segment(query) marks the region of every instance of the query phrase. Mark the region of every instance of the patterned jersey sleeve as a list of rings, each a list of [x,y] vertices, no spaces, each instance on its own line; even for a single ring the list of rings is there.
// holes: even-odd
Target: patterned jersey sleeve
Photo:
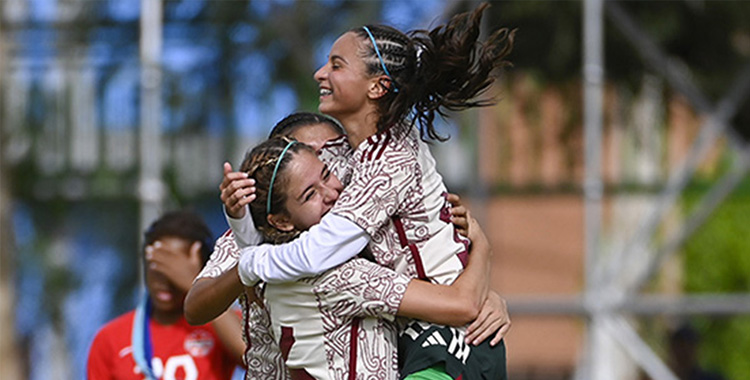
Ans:
[[[231,269],[238,262],[240,251],[233,234],[232,230],[227,230],[216,242],[212,253],[208,261],[198,275],[195,280],[203,278],[214,278]]]
[[[411,279],[406,276],[399,274],[389,269],[361,258],[356,258],[328,272],[318,279],[315,292],[318,296],[322,311],[331,313],[340,317],[375,317],[393,321]]]
[[[350,173],[348,160],[351,154],[351,150],[346,135],[339,136],[340,137],[327,141],[318,152],[318,157],[323,163],[327,165],[333,174],[337,176],[342,183],[347,183]]]
[[[249,210],[249,206],[245,204],[245,213],[243,217],[238,219],[231,217],[226,211],[225,206],[222,206],[223,211],[226,220],[234,237],[234,239],[238,247],[244,247],[261,244],[263,240],[262,234],[256,229]]]
[[[418,192],[420,174],[417,161],[410,151],[393,149],[387,145],[383,150],[372,155],[364,154],[353,159],[354,163],[351,172],[351,180],[339,197],[332,212],[348,219],[358,225],[371,236],[382,226],[390,222],[391,217],[404,211],[410,201],[410,196]]]

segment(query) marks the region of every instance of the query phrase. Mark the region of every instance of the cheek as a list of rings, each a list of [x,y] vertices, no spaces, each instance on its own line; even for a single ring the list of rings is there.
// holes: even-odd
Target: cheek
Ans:
[[[322,216],[323,206],[320,202],[314,202],[316,203],[307,205],[303,211],[301,220],[304,225],[305,229],[307,229],[314,225],[319,223]]]

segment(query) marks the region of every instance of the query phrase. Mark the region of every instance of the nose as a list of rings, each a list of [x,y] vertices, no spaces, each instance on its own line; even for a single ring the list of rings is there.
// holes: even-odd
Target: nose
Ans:
[[[341,191],[342,190],[334,186],[333,186],[328,185],[324,187],[323,199],[326,204],[331,204],[335,203],[339,196]]]
[[[327,74],[327,69],[326,71],[327,64],[325,64],[319,68],[314,74],[314,78],[317,82],[321,82],[326,78]]]

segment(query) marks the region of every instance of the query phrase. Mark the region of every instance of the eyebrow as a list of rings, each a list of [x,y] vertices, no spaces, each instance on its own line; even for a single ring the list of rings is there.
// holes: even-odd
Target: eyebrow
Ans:
[[[305,188],[301,194],[297,199],[298,201],[303,199],[308,190],[314,186],[315,185],[309,185],[309,186]],[[328,167],[328,165],[324,165],[322,170],[321,171],[321,177],[327,171]]]
[[[331,61],[338,59],[348,64],[348,61],[343,57],[339,55],[334,55],[330,56],[330,58]]]

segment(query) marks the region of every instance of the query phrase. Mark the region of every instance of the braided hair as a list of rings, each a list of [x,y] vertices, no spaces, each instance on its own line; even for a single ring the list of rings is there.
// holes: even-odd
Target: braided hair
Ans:
[[[314,149],[305,144],[296,142],[290,146],[279,162],[279,158],[282,152],[294,140],[285,136],[276,136],[258,145],[246,154],[239,171],[246,172],[250,178],[256,179],[256,199],[249,204],[251,216],[256,227],[263,235],[266,242],[277,244],[288,242],[297,237],[301,231],[297,230],[287,231],[282,231],[269,224],[267,215],[272,214],[287,213],[285,205],[287,198],[286,193],[289,180],[286,175],[286,169],[295,156],[302,151],[308,151],[315,155]],[[271,195],[270,212],[266,208],[272,179],[274,180],[273,191]],[[278,161],[278,169],[275,180],[272,176]]]
[[[435,114],[446,117],[448,111],[458,111],[470,108],[491,105],[492,100],[475,100],[478,96],[485,92],[494,80],[492,74],[495,69],[511,66],[505,58],[512,50],[515,32],[504,28],[497,30],[484,42],[478,41],[482,13],[490,4],[484,3],[472,12],[455,15],[447,24],[429,30],[415,30],[406,34],[394,28],[383,25],[368,25],[364,28],[357,28],[350,30],[361,38],[366,47],[362,57],[369,75],[388,75],[392,83],[385,95],[378,99],[376,107],[380,117],[377,125],[378,133],[392,126],[407,128],[415,123],[419,125],[422,137],[443,141],[447,139],[439,135],[433,125]],[[377,44],[377,52],[373,45],[368,30]],[[409,116],[413,117],[411,123],[404,123]]]
[[[338,133],[343,135],[345,133],[343,128],[339,122],[333,118],[328,116],[310,112],[296,112],[287,116],[276,124],[272,129],[269,135],[269,138],[280,136],[288,136],[294,133],[298,129],[302,127],[317,124],[327,124],[333,128]]]

